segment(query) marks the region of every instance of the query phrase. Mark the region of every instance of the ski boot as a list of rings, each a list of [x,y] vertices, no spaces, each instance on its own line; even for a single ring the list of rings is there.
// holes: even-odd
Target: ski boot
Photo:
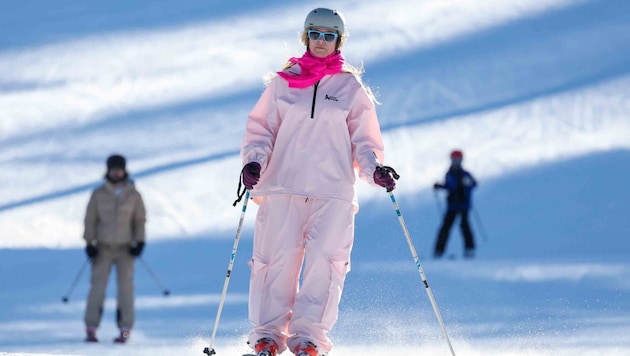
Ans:
[[[302,341],[297,345],[293,351],[293,353],[297,356],[318,356],[317,346],[313,343],[309,341]]]
[[[130,329],[126,328],[121,328],[120,331],[120,335],[116,338],[114,340],[115,343],[119,343],[123,344],[127,342],[130,336]]]
[[[97,328],[92,326],[88,326],[87,328],[86,326],[86,335],[85,342],[89,342],[94,343],[98,342],[98,340],[96,336],[96,330]]]
[[[278,348],[278,344],[271,338],[266,337],[258,340],[254,347],[254,351],[256,356],[277,356]]]

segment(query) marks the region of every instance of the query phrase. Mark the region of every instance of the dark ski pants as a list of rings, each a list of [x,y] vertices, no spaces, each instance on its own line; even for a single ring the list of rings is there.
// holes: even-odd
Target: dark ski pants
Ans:
[[[464,244],[465,250],[470,251],[474,250],[475,246],[474,239],[470,226],[468,217],[469,213],[469,210],[459,210],[461,211],[448,210],[445,214],[443,220],[434,249],[434,256],[439,257],[444,253],[449,236],[450,230],[457,216],[460,215],[460,227],[462,235],[464,239]]]

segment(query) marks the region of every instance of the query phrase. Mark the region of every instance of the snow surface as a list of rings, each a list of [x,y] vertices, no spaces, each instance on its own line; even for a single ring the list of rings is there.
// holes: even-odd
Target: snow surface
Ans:
[[[92,2],[27,0],[3,4],[0,20],[0,256],[0,355],[202,355],[210,340],[241,209],[233,207],[240,164],[238,153],[247,115],[263,89],[262,77],[304,50],[296,39],[306,13],[316,6],[336,7],[345,13],[351,35],[343,52],[348,62],[366,67],[365,80],[379,96],[378,110],[386,145],[386,162],[402,175],[395,194],[457,355],[630,355],[630,228],[628,224],[630,192],[630,3],[623,0],[427,0],[288,2],[160,0]],[[449,355],[449,349],[428,299],[388,195],[360,181],[354,257],[341,304],[340,319],[330,335],[336,346],[330,355]],[[102,181],[105,157],[114,152],[122,152],[148,208],[148,246],[136,273],[137,319],[130,344],[122,346],[109,343],[115,335],[115,288],[111,283],[99,335],[104,343],[83,344],[83,312],[88,285],[81,235],[84,210],[91,190]],[[456,227],[452,231],[447,253],[456,259],[435,261],[430,257],[444,202],[430,188],[446,171],[450,149],[464,149],[466,166],[480,182],[471,219],[479,247],[476,260],[461,260],[462,240]],[[214,348],[219,356],[246,353],[248,267],[256,206],[250,203]]]

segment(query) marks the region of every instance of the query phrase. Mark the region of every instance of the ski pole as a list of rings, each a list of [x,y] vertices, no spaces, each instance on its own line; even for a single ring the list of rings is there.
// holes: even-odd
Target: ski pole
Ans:
[[[76,286],[77,283],[82,275],[85,268],[90,260],[88,257],[84,262],[76,276],[69,289],[67,293],[63,296],[62,301],[63,303],[67,303],[70,295]]]
[[[481,219],[477,210],[478,209],[470,208],[472,209],[474,214],[482,234],[484,241],[488,241],[487,235],[483,226]]]
[[[204,349],[203,352],[208,355],[215,355],[216,353],[212,346],[214,342],[223,306],[225,300],[230,279],[234,263],[239,242],[243,224],[248,201],[250,195],[250,191],[246,190],[245,198],[243,202],[241,214],[235,238],[231,255],[229,262],[226,276],[216,316],[212,334],[209,346]]]
[[[436,204],[436,206],[438,211],[438,215],[441,216],[443,215],[444,211],[440,202],[437,189],[434,189],[434,196]]]
[[[408,230],[394,195],[392,191],[389,191],[390,197],[397,215],[408,244],[421,278],[424,286],[429,298],[436,316],[446,339],[452,355],[456,356],[450,341],[436,302],[427,280],[418,256],[415,249]]]
[[[140,257],[137,257],[155,282],[156,284],[163,292],[162,292],[165,297],[169,296],[171,292],[167,289],[163,287],[159,280],[153,271],[148,265],[145,261],[145,260]]]

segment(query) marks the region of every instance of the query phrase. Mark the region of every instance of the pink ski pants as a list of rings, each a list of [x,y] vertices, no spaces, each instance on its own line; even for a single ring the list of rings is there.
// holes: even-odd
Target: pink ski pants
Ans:
[[[350,255],[353,243],[355,210],[352,203],[336,199],[318,199],[287,195],[274,195],[265,197],[259,208],[255,225],[253,257],[249,264],[251,268],[249,299],[249,319],[254,325],[249,336],[251,346],[261,337],[271,337],[279,344],[281,353],[288,347],[291,351],[304,338],[318,345],[319,354],[326,354],[333,346],[327,335],[337,320],[339,304],[346,275],[350,268]]]

